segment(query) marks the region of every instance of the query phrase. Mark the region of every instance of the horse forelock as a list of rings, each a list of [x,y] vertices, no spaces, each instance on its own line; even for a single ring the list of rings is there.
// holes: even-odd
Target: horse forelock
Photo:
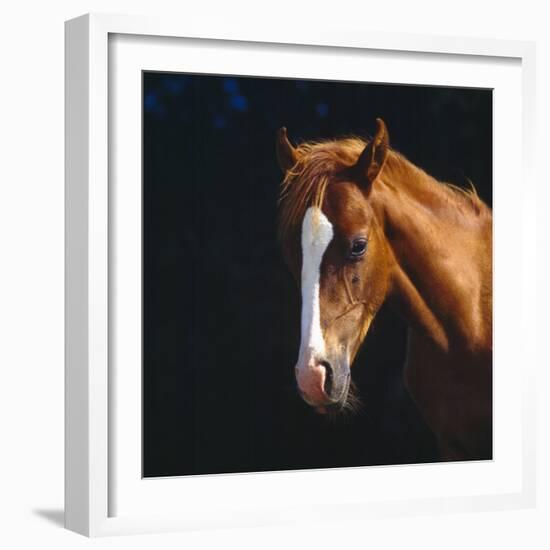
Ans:
[[[322,210],[327,188],[336,174],[354,165],[366,145],[366,141],[356,137],[350,137],[337,140],[301,143],[297,148],[297,161],[291,169],[287,171],[282,183],[279,201],[279,236],[283,242],[289,234],[300,227],[308,207],[316,207]]]

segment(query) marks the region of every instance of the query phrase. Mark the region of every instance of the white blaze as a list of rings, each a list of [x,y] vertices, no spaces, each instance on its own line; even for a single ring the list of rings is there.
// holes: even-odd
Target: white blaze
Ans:
[[[305,214],[302,226],[302,262],[301,285],[302,299],[301,322],[301,340],[299,358],[297,367],[302,368],[306,367],[310,359],[315,356],[324,356],[325,350],[325,345],[321,327],[320,310],[320,268],[324,254],[333,237],[333,225],[318,207],[309,207]]]

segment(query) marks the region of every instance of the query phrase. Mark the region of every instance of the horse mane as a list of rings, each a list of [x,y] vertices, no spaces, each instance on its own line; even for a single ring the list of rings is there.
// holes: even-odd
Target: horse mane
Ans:
[[[279,235],[282,240],[301,223],[307,209],[312,206],[322,207],[328,185],[334,180],[334,175],[353,166],[368,143],[366,139],[355,136],[351,136],[338,139],[304,142],[296,147],[297,162],[286,173],[281,185],[279,201]],[[387,160],[380,175],[381,180],[386,182],[414,180],[409,187],[416,186],[421,180],[428,194],[438,196],[458,216],[472,217],[490,214],[490,210],[479,197],[473,183],[469,180],[470,188],[466,189],[450,183],[440,182],[409,161],[397,151],[390,149]]]

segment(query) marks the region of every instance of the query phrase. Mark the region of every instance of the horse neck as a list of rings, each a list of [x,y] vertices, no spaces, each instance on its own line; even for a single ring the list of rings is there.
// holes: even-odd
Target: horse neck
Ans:
[[[410,325],[418,329],[444,351],[457,344],[473,345],[490,340],[490,335],[482,333],[487,325],[484,318],[490,311],[484,301],[490,294],[491,277],[490,225],[464,203],[462,199],[433,178],[401,157],[394,157],[389,160],[373,190],[373,203],[384,232],[392,261],[390,296]]]

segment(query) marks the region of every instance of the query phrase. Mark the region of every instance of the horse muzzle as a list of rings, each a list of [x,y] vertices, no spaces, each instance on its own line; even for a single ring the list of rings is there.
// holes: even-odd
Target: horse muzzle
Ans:
[[[297,366],[295,370],[299,393],[306,402],[320,413],[326,413],[328,408],[338,408],[345,403],[350,383],[350,372],[349,367],[333,363],[324,359],[316,358],[311,358],[305,365]]]

